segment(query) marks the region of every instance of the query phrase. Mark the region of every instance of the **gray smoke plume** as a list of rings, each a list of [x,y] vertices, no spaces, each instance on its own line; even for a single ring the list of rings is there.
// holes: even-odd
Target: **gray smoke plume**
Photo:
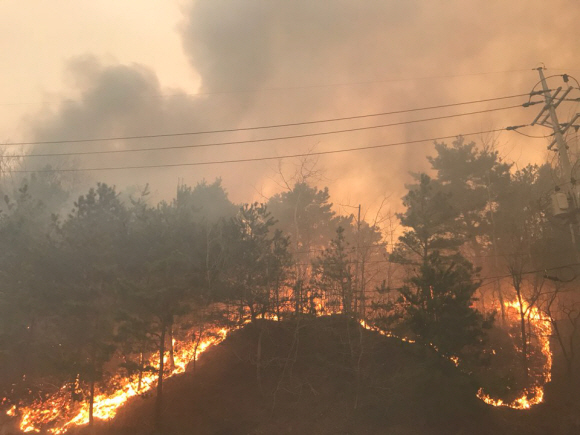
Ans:
[[[537,80],[537,73],[531,70],[542,62],[553,68],[580,68],[575,52],[580,35],[580,10],[573,0],[555,0],[548,9],[542,0],[500,2],[479,0],[359,2],[355,1],[210,0],[193,2],[185,11],[180,31],[190,67],[202,78],[198,96],[159,86],[154,66],[107,64],[87,54],[71,61],[67,67],[79,97],[76,101],[62,103],[58,109],[31,120],[31,136],[38,140],[137,135],[205,130],[286,123],[381,112],[528,92]],[[78,167],[105,167],[165,164],[273,156],[380,144],[485,130],[530,122],[537,110],[521,108],[441,121],[424,122],[399,127],[281,141],[229,146],[78,157]],[[386,193],[401,194],[408,172],[427,169],[425,155],[433,150],[429,143],[367,151],[321,156],[318,164],[325,169],[332,195],[368,204]],[[163,195],[171,193],[179,178],[188,183],[220,176],[236,201],[256,200],[258,190],[270,195],[278,188],[274,182],[276,162],[267,161],[239,164],[98,172],[91,177],[121,186],[148,182]],[[146,140],[34,147],[34,153],[44,152],[184,145],[279,136],[387,123],[510,105],[526,100],[522,99],[353,121],[259,131]],[[505,133],[500,136],[469,137],[477,141],[497,139],[502,153],[514,148],[510,157],[522,156],[523,163],[543,159],[545,145]],[[55,159],[29,158],[29,165],[52,163]]]

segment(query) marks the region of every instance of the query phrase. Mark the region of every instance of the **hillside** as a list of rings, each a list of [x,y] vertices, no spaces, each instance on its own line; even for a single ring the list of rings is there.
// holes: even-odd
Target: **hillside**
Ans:
[[[164,434],[255,434],[422,434],[429,435],[458,434],[519,433],[522,413],[488,407],[475,398],[476,386],[450,363],[442,360],[427,349],[365,330],[339,316],[330,317],[288,322],[257,321],[233,333],[222,343],[202,356],[195,373],[191,370],[167,382],[164,420],[160,432]],[[98,435],[154,434],[153,410],[154,396],[131,402],[114,420],[98,427]]]

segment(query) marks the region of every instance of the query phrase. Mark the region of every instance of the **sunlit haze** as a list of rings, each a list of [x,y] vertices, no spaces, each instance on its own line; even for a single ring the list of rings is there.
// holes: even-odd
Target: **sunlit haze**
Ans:
[[[1,48],[4,60],[0,93],[0,142],[35,141],[174,133],[271,125],[377,113],[527,93],[537,81],[537,72],[532,70],[543,63],[550,72],[578,73],[579,10],[574,0],[553,1],[548,9],[544,1],[391,1],[361,5],[354,1],[317,2],[301,1],[135,1],[8,1],[0,4]],[[279,141],[230,145],[212,148],[140,152],[84,157],[75,166],[82,168],[117,167],[256,158],[383,144],[489,130],[531,122],[536,110],[520,108],[407,125]],[[426,169],[425,155],[433,149],[428,143],[320,156],[317,165],[325,177],[317,184],[329,186],[334,196],[344,202],[360,202],[369,209],[385,195],[401,196],[407,172]],[[173,193],[179,179],[189,184],[221,176],[234,201],[256,200],[278,191],[278,161],[268,161],[203,166],[91,172],[88,177],[123,187],[148,183],[162,198]],[[522,98],[438,110],[306,126],[172,138],[21,147],[25,150],[43,153],[154,147],[246,140],[366,126],[500,107],[526,101]],[[522,164],[544,160],[546,141],[528,139],[510,132],[470,136],[475,141],[495,141],[505,158]],[[30,168],[58,162],[56,157],[28,158]],[[290,175],[298,159],[283,160],[283,170]],[[527,134],[543,133],[542,128],[528,129]]]

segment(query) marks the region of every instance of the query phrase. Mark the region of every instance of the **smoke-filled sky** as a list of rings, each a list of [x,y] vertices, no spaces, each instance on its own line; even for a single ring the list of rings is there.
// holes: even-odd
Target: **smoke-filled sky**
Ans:
[[[550,75],[565,72],[580,77],[580,10],[576,0],[415,0],[358,1],[354,0],[122,0],[51,0],[5,0],[0,3],[0,51],[3,55],[0,89],[0,143],[164,134],[261,126],[346,117],[527,93],[538,82],[538,73],[532,69],[544,63]],[[540,106],[535,106],[398,126],[277,141],[155,151],[79,156],[65,162],[52,156],[26,158],[26,168],[44,166],[92,168],[174,164],[287,155],[375,145],[495,129],[531,122]],[[427,169],[425,156],[433,147],[428,143],[320,156],[315,166],[323,176],[316,184],[329,186],[335,202],[359,204],[371,210],[385,194],[400,198],[409,172]],[[252,201],[280,190],[277,160],[230,164],[98,171],[89,173],[90,180],[107,182],[121,187],[149,184],[159,197],[172,195],[179,179],[189,184],[221,177],[233,201]],[[9,147],[10,151],[37,154],[179,146],[249,140],[369,126],[509,106],[527,101],[521,98],[458,107],[337,122],[261,130],[135,140]],[[502,155],[520,165],[546,159],[546,142],[505,132],[468,137],[477,141],[496,141]],[[298,159],[282,160],[282,172],[289,178],[299,163]],[[535,136],[546,132],[537,128],[524,131]]]

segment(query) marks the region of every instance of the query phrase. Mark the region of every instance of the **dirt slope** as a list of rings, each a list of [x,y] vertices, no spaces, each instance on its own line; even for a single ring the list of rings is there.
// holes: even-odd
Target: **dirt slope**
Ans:
[[[517,419],[513,420],[509,412],[490,408],[475,398],[477,387],[450,363],[442,360],[427,349],[368,331],[340,316],[284,322],[257,321],[230,335],[227,340],[202,356],[196,371],[173,378],[166,383],[165,410],[161,429],[156,433],[209,435],[244,434],[389,434],[398,435],[510,434],[519,433]],[[121,411],[116,419],[97,428],[100,435],[154,434],[153,410],[154,396],[136,400]]]

